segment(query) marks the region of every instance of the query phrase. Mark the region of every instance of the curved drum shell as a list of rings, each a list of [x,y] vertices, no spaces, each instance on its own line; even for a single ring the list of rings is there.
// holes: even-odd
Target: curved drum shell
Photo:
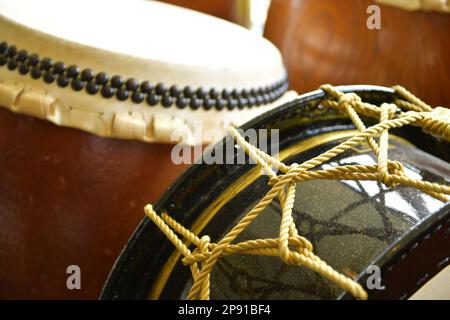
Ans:
[[[142,208],[149,200],[155,201],[159,196],[187,166],[175,166],[170,159],[171,145],[157,144],[102,138],[74,129],[59,127],[45,121],[13,113],[0,107],[0,174],[2,181],[0,188],[0,285],[0,298],[98,298],[101,288],[114,261],[132,231],[142,217]],[[68,265],[78,265],[81,270],[81,290],[68,290],[66,284]]]
[[[374,182],[377,193],[367,188],[365,195],[342,182],[318,181],[326,185],[298,185],[300,203],[299,207],[312,214],[302,214],[300,219],[307,222],[309,226],[300,226],[299,231],[312,241],[320,257],[342,272],[357,275],[364,286],[367,265],[378,264],[389,290],[369,292],[369,298],[404,298],[410,296],[422,283],[417,282],[425,276],[431,277],[448,264],[448,238],[450,219],[449,205],[424,196],[418,190],[405,188],[389,190]],[[252,166],[239,164],[227,165],[202,165],[192,167],[171,187],[154,207],[157,212],[166,212],[183,225],[200,235],[208,234],[215,243],[267,190],[263,178],[248,179],[252,174]],[[102,294],[105,299],[146,298],[183,299],[191,282],[189,269],[182,265],[173,246],[148,218],[144,218],[136,230],[113,268]],[[316,90],[259,117],[246,124],[242,128],[280,128],[280,151],[288,162],[300,163],[330,148],[340,140],[348,137],[353,127],[349,120],[326,108],[316,108],[325,95]],[[297,275],[311,282],[308,288],[285,289],[280,283],[272,284],[276,277],[289,272],[275,272],[264,258],[248,258],[242,256],[234,260],[228,256],[223,264],[218,264],[212,274],[211,291],[212,298],[274,298],[278,299],[297,298],[347,298],[344,294],[313,273],[299,267]],[[407,165],[411,172],[441,183],[450,178],[449,164],[417,149],[401,138],[394,138],[391,154]],[[354,86],[340,88],[343,92],[355,91],[366,101],[377,104],[392,101],[395,97],[392,90],[380,87]],[[273,237],[265,233],[270,227],[277,229],[279,221],[257,221],[249,234],[241,234],[246,239]],[[409,139],[418,135],[422,138],[413,141],[418,145],[431,145],[426,135],[408,130],[398,130],[394,134]],[[342,210],[341,215],[348,219],[345,225],[325,216],[334,210],[347,205],[360,211]],[[253,289],[258,288],[261,295],[251,293],[249,281],[253,281]],[[388,278],[399,271],[404,277]],[[269,289],[262,284],[270,277]],[[324,246],[321,236],[329,237]],[[352,156],[346,155],[342,161],[348,161]],[[434,153],[439,155],[439,148],[434,147]],[[284,294],[291,289],[295,295]],[[366,156],[362,150],[360,156]]]

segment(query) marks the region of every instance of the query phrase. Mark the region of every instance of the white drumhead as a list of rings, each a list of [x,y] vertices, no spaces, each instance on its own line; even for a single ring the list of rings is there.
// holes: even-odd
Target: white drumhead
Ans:
[[[215,85],[246,86],[266,85],[284,77],[280,54],[276,48],[268,41],[239,26],[220,19],[190,10],[155,1],[124,0],[78,0],[74,1],[48,0],[1,0],[0,11],[3,16],[12,20],[37,32],[42,32],[62,40],[126,55],[136,58],[148,59],[150,64],[159,63],[199,70],[212,70],[218,73],[207,81],[199,81],[205,84]],[[180,85],[192,83],[192,78],[176,80]],[[234,71],[236,75],[246,71],[247,75],[240,78],[232,77]],[[158,74],[158,79],[168,81],[173,79]],[[228,75],[221,83],[216,80],[222,77],[221,72]],[[123,63],[132,63],[132,60],[123,60]]]
[[[0,105],[14,111],[49,120],[57,124],[82,129],[99,135],[156,142],[174,142],[170,134],[175,129],[184,131],[188,143],[209,142],[194,137],[193,129],[199,125],[194,123],[201,121],[204,129],[218,129],[224,131],[228,125],[238,125],[293,96],[282,95],[287,88],[286,75],[281,56],[275,46],[265,39],[241,27],[220,19],[190,10],[154,1],[122,0],[41,0],[0,0],[0,47],[2,42],[14,47],[18,51],[25,50],[28,55],[35,53],[39,55],[39,63],[48,56],[54,62],[62,61],[66,66],[75,65],[81,71],[87,69],[93,70],[94,75],[104,71],[110,78],[118,74],[124,81],[132,77],[140,83],[149,80],[154,84],[161,83],[167,88],[175,85],[182,90],[187,87],[206,92],[207,96],[196,95],[191,99],[182,92],[167,99],[171,103],[162,104],[163,98],[169,94],[167,90],[159,95],[157,104],[136,103],[131,97],[134,91],[129,91],[124,99],[119,99],[116,95],[121,87],[114,89],[112,98],[102,94],[103,83],[95,93],[86,93],[89,81],[84,81],[77,90],[71,89],[73,81],[82,74],[70,78],[70,85],[59,85],[58,79],[43,80],[45,73],[53,72],[55,77],[61,76],[53,68],[38,70],[35,77],[31,76],[33,67],[39,69],[40,65],[19,68],[29,60],[19,60],[19,56],[0,51],[0,97]],[[198,100],[201,107],[191,107],[190,103],[194,98]],[[178,97],[188,102],[176,109]],[[218,106],[221,99],[228,107]],[[234,89],[237,96],[228,97]],[[210,95],[211,89],[220,94]],[[223,89],[229,93],[222,96]]]

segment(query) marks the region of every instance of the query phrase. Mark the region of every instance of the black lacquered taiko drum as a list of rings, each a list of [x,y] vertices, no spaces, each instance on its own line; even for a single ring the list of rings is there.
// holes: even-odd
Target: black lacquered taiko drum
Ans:
[[[307,181],[296,184],[295,202],[292,209],[292,216],[300,234],[310,241],[316,254],[332,268],[357,282],[366,292],[369,299],[407,299],[449,264],[450,246],[450,204],[419,189],[404,185],[388,186],[379,181],[363,180],[324,180]],[[240,219],[268,193],[268,179],[254,164],[235,164],[231,161],[226,164],[200,164],[191,166],[154,206],[154,212],[165,213],[198,236],[209,235],[211,243],[216,243],[235,226]],[[192,276],[181,254],[154,223],[146,217],[141,222],[120,255],[103,289],[102,299],[187,299],[192,286]],[[351,294],[317,272],[303,266],[287,265],[277,257],[237,254],[223,257],[216,263],[210,274],[210,299],[333,299],[352,298]],[[279,159],[287,165],[300,164],[323,153],[355,135],[358,131],[348,117],[325,104],[330,94],[319,90],[300,97],[245,124],[241,129],[278,129]],[[406,126],[390,131],[388,149],[389,159],[402,163],[404,173],[413,179],[448,186],[450,178],[449,145],[445,140],[426,134],[416,127]],[[280,220],[280,202],[273,201],[239,235],[235,242],[264,238],[275,238],[279,232]],[[354,166],[377,165],[377,158],[365,143],[342,153],[323,163],[317,169],[323,170],[335,166]],[[342,93],[355,93],[365,102],[378,106],[397,101],[400,97],[393,89],[371,86],[344,86],[337,89]],[[373,267],[379,268],[378,286],[370,286]],[[218,144],[224,145],[232,138],[228,137]],[[186,242],[191,251],[196,248]]]

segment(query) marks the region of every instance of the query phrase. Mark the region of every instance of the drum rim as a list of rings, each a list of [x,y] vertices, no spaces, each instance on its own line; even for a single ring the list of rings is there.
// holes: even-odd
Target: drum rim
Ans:
[[[76,93],[97,96],[107,100],[114,96],[118,102],[128,102],[137,105],[145,101],[150,108],[160,104],[166,108],[175,107],[179,109],[189,109],[193,111],[200,109],[208,110],[215,109],[219,111],[223,110],[246,109],[264,107],[276,102],[288,91],[289,82],[285,74],[281,78],[266,85],[249,88],[241,86],[236,86],[232,89],[201,86],[179,85],[175,83],[166,83],[153,79],[137,80],[137,78],[112,73],[108,70],[95,71],[89,66],[81,68],[78,64],[69,64],[64,61],[59,61],[51,57],[42,56],[37,52],[29,52],[23,48],[19,48],[13,43],[9,43],[0,38],[0,57],[5,59],[0,64],[0,68],[7,69],[11,72],[19,73],[42,82],[38,85],[53,84],[64,90],[70,90]],[[31,55],[37,57],[34,66],[27,63]],[[44,67],[41,63],[47,59],[53,63],[51,67]],[[142,94],[138,102],[133,99],[133,93]],[[92,84],[97,88],[93,92],[88,91],[88,84]],[[107,77],[105,81],[99,82],[96,76],[101,75]],[[89,79],[83,79],[83,72],[91,72]],[[111,89],[111,95],[106,96],[102,89]],[[151,85],[150,90],[141,90],[142,85]],[[133,88],[129,88],[128,81],[136,82]],[[59,65],[62,69],[58,71],[54,70],[53,65]],[[70,68],[77,71],[73,75],[67,73]],[[26,66],[26,72],[22,73],[19,66]],[[50,75],[52,80],[47,81],[43,75]],[[19,53],[24,53],[23,59],[18,60]],[[68,82],[63,85],[58,80],[63,79]],[[186,90],[193,91],[189,96],[185,95]],[[14,62],[14,69],[9,67],[10,62]],[[8,54],[8,50],[13,50],[14,54]],[[115,84],[115,80],[120,81],[120,84]],[[123,93],[123,98],[117,95]],[[154,104],[149,99],[155,100]],[[36,76],[33,71],[39,73]]]
[[[121,287],[126,283],[130,284],[132,277],[131,272],[126,270],[128,265],[132,264],[134,252],[139,243],[142,234],[150,231],[153,225],[152,221],[144,216],[130,237],[117,258],[110,271],[100,295],[99,299],[125,299],[130,297],[124,297],[116,295],[116,289],[119,285]],[[295,107],[299,104],[304,104],[315,100],[324,99],[328,95],[320,89],[300,95],[294,99],[262,114],[243,124],[240,128],[244,130],[262,126],[265,120],[278,117],[283,113]],[[203,169],[206,164],[202,164],[195,166],[191,166],[176,179],[176,180],[158,200],[153,207],[157,211],[168,204],[180,187],[187,183],[189,179]],[[381,95],[385,95],[389,100],[398,97],[395,91],[391,88],[373,85],[343,85],[334,87],[345,94],[350,92],[367,94],[374,93]],[[450,212],[449,205],[446,205],[436,213],[418,224],[409,232],[426,232],[431,218],[436,218],[443,211],[447,211],[447,217]],[[372,261],[382,263],[384,254],[392,248],[388,245],[385,250],[376,258]],[[231,138],[227,136],[217,143],[224,143],[226,139]],[[350,298],[344,294],[338,298],[343,299]],[[406,238],[403,236],[397,243]],[[362,276],[357,279],[362,282]]]

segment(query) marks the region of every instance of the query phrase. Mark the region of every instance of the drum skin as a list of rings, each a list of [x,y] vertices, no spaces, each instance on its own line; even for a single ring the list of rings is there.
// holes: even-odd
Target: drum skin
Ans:
[[[171,145],[154,144],[98,137],[78,130],[60,127],[38,119],[13,113],[0,107],[0,246],[0,299],[70,299],[74,298],[93,299],[98,298],[101,288],[114,261],[143,214],[143,206],[150,201],[156,201],[161,194],[186,167],[173,165],[170,158]],[[69,290],[66,285],[67,269],[71,265],[78,265],[81,270],[81,290]]]
[[[363,84],[367,83],[388,86],[399,84],[409,89],[424,101],[433,105],[450,106],[450,59],[450,41],[448,41],[448,30],[450,30],[450,15],[433,12],[412,12],[381,4],[381,30],[369,30],[366,25],[366,21],[369,16],[366,12],[368,6],[377,3],[367,0],[272,0],[265,29],[265,36],[275,44],[281,51],[288,71],[291,88],[300,92],[307,92],[315,89],[323,83],[330,83],[334,85],[355,84]]]

